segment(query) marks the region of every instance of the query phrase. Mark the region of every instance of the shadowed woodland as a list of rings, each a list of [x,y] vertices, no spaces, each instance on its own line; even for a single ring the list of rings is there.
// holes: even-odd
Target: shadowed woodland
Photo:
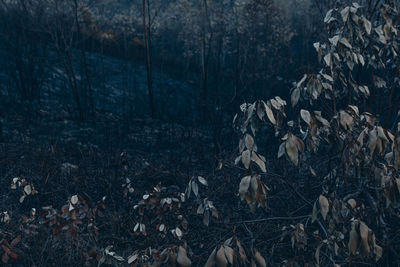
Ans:
[[[3,266],[204,266],[208,267],[245,266],[400,266],[400,2],[388,0],[167,0],[0,0],[0,257]]]

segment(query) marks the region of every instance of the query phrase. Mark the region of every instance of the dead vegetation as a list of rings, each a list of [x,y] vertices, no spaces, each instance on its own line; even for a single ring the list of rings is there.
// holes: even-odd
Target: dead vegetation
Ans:
[[[358,4],[354,3],[349,6],[329,10],[324,19],[329,37],[326,42],[314,44],[322,69],[316,74],[306,74],[291,90],[290,101],[278,96],[241,105],[233,120],[233,131],[227,131],[217,162],[211,155],[214,133],[198,127],[191,128],[149,120],[139,120],[127,125],[125,119],[111,114],[98,118],[97,122],[49,121],[53,114],[45,114],[27,126],[19,114],[8,115],[0,145],[1,204],[0,217],[0,249],[2,263],[6,265],[48,266],[205,266],[209,267],[242,266],[347,266],[378,265],[395,266],[400,264],[400,177],[400,124],[396,121],[385,122],[381,116],[373,115],[376,105],[368,105],[370,99],[379,96],[381,101],[390,103],[385,113],[391,114],[396,108],[393,96],[399,87],[398,31],[397,10],[391,5],[382,5],[378,19],[367,18]]]

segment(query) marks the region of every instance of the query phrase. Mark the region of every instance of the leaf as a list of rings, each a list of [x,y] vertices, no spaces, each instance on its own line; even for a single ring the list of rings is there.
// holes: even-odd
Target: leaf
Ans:
[[[242,162],[246,169],[249,169],[251,157],[250,154],[252,153],[248,150],[246,150],[242,152]]]
[[[370,151],[370,155],[372,156],[377,146],[378,140],[377,131],[374,129],[372,129],[369,133],[368,147]]]
[[[330,38],[329,39],[330,43],[334,46],[336,47],[340,37],[338,36],[340,35],[335,35],[334,37]]]
[[[311,116],[309,111],[302,109],[300,111],[301,118],[307,123],[310,128],[311,126]]]
[[[252,176],[245,176],[247,177],[243,177],[240,183],[239,188],[239,193],[242,200],[244,199],[244,197],[248,190],[250,185],[251,177]]]
[[[258,103],[257,101],[257,115],[261,121],[262,119],[263,121],[264,113],[264,107],[262,103],[261,102],[260,100]]]
[[[299,88],[295,88],[292,93],[291,96],[291,101],[292,107],[295,107],[297,104],[300,98],[300,90]]]
[[[298,149],[295,141],[291,133],[288,139],[285,143],[285,147],[286,153],[291,161],[297,166],[298,164]]]
[[[351,7],[346,7],[340,12],[343,20],[343,22],[347,22],[349,16],[350,8]]]
[[[253,150],[254,144],[254,140],[252,136],[248,134],[246,134],[245,139],[245,144],[247,149],[249,150]]]
[[[280,107],[282,107],[286,105],[287,105],[286,101],[282,99],[278,96],[275,96],[276,101],[279,103]]]
[[[353,210],[355,208],[357,204],[355,200],[353,199],[349,199],[347,202],[351,207]]]
[[[329,53],[324,56],[324,60],[327,66],[331,67],[331,54]]]
[[[368,239],[370,230],[366,224],[364,222],[360,221],[360,228],[361,244],[364,255],[368,255],[370,252],[370,247],[368,243]]]
[[[257,152],[253,152],[252,155],[252,160],[259,166],[262,171],[262,172],[266,172],[266,167],[264,161],[260,159],[260,157],[255,153]]]
[[[342,110],[339,112],[340,116],[340,123],[345,130],[351,130],[353,125],[354,120],[353,117],[347,112]]]
[[[242,156],[240,154],[235,160],[234,165],[238,165],[241,160]]]
[[[364,137],[365,137],[368,130],[368,128],[365,128],[360,134],[358,138],[357,137],[357,142],[361,145],[359,146],[363,146],[364,142]]]
[[[276,124],[276,119],[275,121],[274,115],[270,107],[264,102],[264,104],[267,116],[270,122],[274,125]]]
[[[295,139],[296,145],[298,149],[298,151],[302,152],[303,154],[304,150],[304,145],[303,141],[299,138],[295,136],[292,137]]]
[[[226,245],[223,245],[226,259],[227,259],[230,265],[233,265],[234,263],[234,258],[235,254],[233,249],[230,247]]]
[[[323,244],[324,243],[320,243],[317,247],[315,254],[315,257],[317,264],[318,267],[320,263],[320,250]]]
[[[198,195],[198,184],[194,181],[192,181],[192,188],[193,192],[197,198]]]
[[[382,247],[378,246],[380,245],[375,245],[374,248],[374,252],[376,256],[375,259],[375,261],[377,261],[382,257],[383,251]]]
[[[332,77],[333,76],[331,76],[327,74],[321,73],[322,76],[327,80],[331,82],[333,82],[334,81]]]
[[[176,227],[175,230],[176,236],[180,239],[181,238],[183,234],[179,227]]]
[[[78,196],[77,195],[73,195],[71,198],[71,204],[76,205],[78,202]]]
[[[145,224],[140,223],[140,232],[145,233],[146,229]]]
[[[365,64],[365,61],[363,56],[360,54],[358,54],[358,59],[362,66],[366,65]]]
[[[210,213],[209,210],[206,210],[204,213],[203,220],[203,224],[206,226],[210,225],[209,224]]]
[[[27,184],[29,185],[26,185],[24,188],[24,192],[27,194],[25,195],[30,195],[32,193],[32,189],[31,185]]]
[[[238,248],[240,259],[240,260],[243,266],[247,261],[247,257],[245,252],[239,240],[236,240],[236,243]]]
[[[346,38],[342,38],[340,39],[340,43],[341,43],[350,49],[352,48],[351,44],[349,42]]]
[[[357,106],[352,105],[348,105],[349,108],[354,112],[356,116],[359,116],[359,110]]]
[[[208,183],[206,179],[200,176],[198,176],[198,181],[205,186],[208,186]]]
[[[365,29],[368,35],[370,35],[371,34],[372,26],[371,22],[367,19],[364,17],[362,18]]]
[[[216,262],[215,257],[216,259],[216,248],[214,248],[214,250],[212,252],[209,256],[207,261],[205,265],[205,267],[214,267]]]
[[[317,205],[317,201],[315,201],[313,206],[312,215],[312,224],[317,218],[318,212]]]
[[[326,217],[329,211],[329,202],[327,198],[325,196],[321,195],[319,197],[319,205],[321,209],[321,214],[324,220],[326,220]]]
[[[278,155],[277,154],[278,158],[281,158],[285,153],[285,143],[287,142],[284,142],[279,146]]]
[[[318,42],[314,43],[313,45],[317,52],[319,52],[320,48],[320,43]]]
[[[308,76],[306,73],[302,78],[297,84],[296,87],[299,88],[300,88]]]
[[[352,230],[350,231],[349,238],[349,242],[348,244],[349,250],[354,256],[356,252],[358,247],[359,240],[359,236],[355,229],[355,222],[352,222]]]
[[[217,267],[226,267],[228,264],[228,262],[226,258],[225,253],[223,246],[221,246],[217,253],[215,258],[216,264]]]
[[[324,19],[324,23],[329,23],[331,21],[332,17],[333,9],[330,9],[326,14],[325,18]]]
[[[281,109],[281,105],[280,104],[277,100],[273,99],[270,99],[270,102],[273,107],[277,110],[280,110]]]
[[[128,262],[127,260],[128,264],[132,264],[134,262],[138,259],[138,254],[136,253],[128,257]]]
[[[199,214],[203,214],[204,213],[204,209],[203,204],[199,204],[198,208],[196,213]]]
[[[186,250],[181,246],[179,246],[178,249],[177,258],[177,262],[180,266],[185,267],[190,267],[191,265],[191,260],[188,258]]]
[[[255,250],[254,257],[255,260],[257,264],[257,267],[265,267],[267,266],[266,263],[265,259],[263,258],[259,252],[260,251]]]

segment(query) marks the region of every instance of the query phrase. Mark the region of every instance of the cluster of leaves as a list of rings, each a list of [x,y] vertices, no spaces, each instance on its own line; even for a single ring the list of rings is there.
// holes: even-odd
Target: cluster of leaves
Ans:
[[[398,86],[398,78],[394,76],[398,70],[398,32],[397,25],[393,25],[393,19],[398,12],[389,5],[382,5],[381,13],[384,20],[371,22],[362,12],[362,7],[356,3],[341,10],[333,9],[328,11],[324,20],[331,35],[327,43],[315,43],[314,46],[318,54],[318,58],[323,67],[318,74],[306,74],[296,85],[291,94],[291,100],[293,107],[297,104],[300,98],[308,100],[311,105],[313,101],[317,101],[322,94],[325,99],[333,101],[347,97],[350,102],[363,100],[371,95],[371,88],[365,84],[372,85],[387,93],[387,88],[393,88]],[[369,73],[369,78],[361,76],[362,71]]]
[[[377,261],[382,257],[383,249],[381,245],[390,240],[394,233],[388,231],[395,226],[385,221],[398,216],[399,198],[399,137],[400,129],[393,131],[382,126],[379,119],[366,111],[361,114],[357,105],[370,95],[369,88],[354,78],[355,65],[367,66],[383,76],[374,76],[375,81],[374,86],[379,88],[391,84],[393,89],[399,82],[391,77],[385,80],[385,69],[398,69],[397,48],[397,25],[393,25],[392,18],[398,12],[387,4],[382,6],[382,22],[378,21],[372,23],[360,12],[361,8],[357,3],[340,10],[333,9],[328,12],[325,18],[328,29],[335,34],[326,44],[315,43],[319,59],[323,59],[323,68],[318,74],[306,75],[297,83],[291,94],[292,107],[296,107],[302,101],[307,101],[312,108],[318,107],[323,110],[312,110],[300,109],[298,119],[287,121],[284,109],[286,102],[277,97],[266,102],[257,101],[252,104],[242,104],[240,113],[235,117],[234,124],[240,135],[239,156],[236,163],[241,161],[251,175],[243,178],[239,186],[239,195],[249,203],[259,202],[260,197],[255,193],[260,186],[259,175],[252,170],[250,162],[255,162],[265,172],[265,159],[258,157],[255,136],[265,123],[272,125],[276,135],[281,141],[278,152],[278,158],[285,156],[289,161],[322,181],[322,193],[314,203],[312,215],[312,224],[292,226],[292,246],[304,252],[314,250],[316,265],[346,261],[350,262],[356,258],[366,261],[372,259]],[[349,98],[348,108],[337,111],[337,105],[343,103]],[[384,233],[379,242],[374,232]],[[323,249],[324,261],[320,258]],[[246,129],[251,128],[251,135]]]
[[[176,266],[187,267],[191,266],[192,262],[188,256],[188,251],[189,249],[186,243],[182,245],[173,245],[166,248],[161,251],[157,249],[153,249],[149,248],[143,251],[136,251],[128,257],[127,262],[130,266],[152,266],[156,267],[161,266]]]
[[[24,215],[18,223],[19,218],[13,218],[6,212],[3,213],[3,217],[2,224],[13,229],[16,225],[18,230],[12,232],[19,232],[17,236],[8,244],[6,237],[2,239],[2,244],[3,254],[2,259],[3,263],[7,263],[10,257],[15,260],[21,257],[20,252],[17,253],[13,248],[22,240],[21,244],[25,248],[29,248],[31,242],[40,235],[40,233],[51,231],[52,237],[52,246],[55,248],[70,250],[64,245],[69,244],[80,250],[82,256],[88,264],[100,261],[101,255],[94,246],[93,249],[87,240],[91,238],[95,239],[98,234],[99,230],[97,223],[99,217],[104,217],[104,212],[106,208],[104,200],[94,203],[78,195],[74,195],[67,201],[69,202],[58,209],[48,206],[43,207],[39,210],[32,208],[29,216]],[[11,231],[7,234],[11,235]]]
[[[21,189],[22,193],[21,198],[20,196],[19,202],[21,203],[29,196],[37,194],[37,192],[32,184],[28,182],[23,178],[18,177],[14,177],[11,184],[11,189],[14,190]]]
[[[238,266],[242,266],[263,267],[267,266],[264,258],[257,249],[253,248],[252,251],[246,253],[246,251],[237,237],[231,237],[222,244],[214,248],[207,261],[204,267],[213,267]]]

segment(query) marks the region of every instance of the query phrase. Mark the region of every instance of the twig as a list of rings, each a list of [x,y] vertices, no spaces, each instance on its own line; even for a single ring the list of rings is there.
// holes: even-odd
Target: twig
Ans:
[[[246,220],[235,222],[231,222],[227,224],[236,224],[249,223],[253,223],[269,221],[284,220],[297,220],[307,218],[312,216],[310,215],[302,215],[304,216],[286,217],[273,217],[261,219],[250,220]]]

